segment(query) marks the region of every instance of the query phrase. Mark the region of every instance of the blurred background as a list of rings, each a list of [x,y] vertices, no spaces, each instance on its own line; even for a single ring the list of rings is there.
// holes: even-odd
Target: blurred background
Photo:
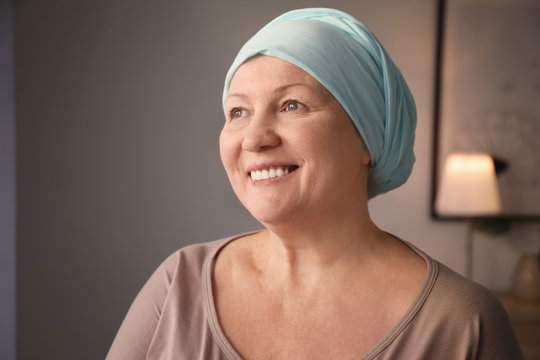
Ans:
[[[326,6],[345,10],[364,22],[378,37],[405,76],[417,103],[418,115],[415,170],[406,186],[369,202],[375,223],[417,246],[456,271],[464,273],[467,224],[462,221],[436,221],[430,217],[437,20],[437,0],[325,0],[275,0],[271,1],[219,0],[149,1],[91,0],[1,1],[0,157],[1,264],[0,311],[1,359],[42,359],[103,359],[129,306],[146,279],[167,255],[183,246],[261,228],[237,202],[222,169],[218,151],[218,136],[224,119],[221,107],[221,94],[225,73],[241,45],[259,28],[278,15],[293,8]],[[492,237],[477,235],[475,254],[475,279],[496,292],[508,292],[515,267],[523,251],[538,251],[539,222],[518,223],[510,233]],[[517,235],[521,244],[508,240]]]

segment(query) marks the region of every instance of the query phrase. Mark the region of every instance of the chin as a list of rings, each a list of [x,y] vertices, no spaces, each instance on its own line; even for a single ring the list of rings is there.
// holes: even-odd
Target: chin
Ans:
[[[273,226],[277,226],[283,224],[292,220],[294,216],[299,213],[293,209],[280,207],[279,205],[266,203],[265,205],[252,206],[251,207],[249,203],[246,207],[250,214],[261,223],[266,227]]]

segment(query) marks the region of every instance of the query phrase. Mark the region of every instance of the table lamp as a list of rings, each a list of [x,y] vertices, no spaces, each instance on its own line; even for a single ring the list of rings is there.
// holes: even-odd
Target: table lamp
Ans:
[[[489,154],[477,153],[452,153],[446,160],[434,207],[440,216],[460,217],[469,218],[466,247],[466,276],[472,280],[473,236],[472,219],[493,216],[501,213],[502,209],[493,158]]]

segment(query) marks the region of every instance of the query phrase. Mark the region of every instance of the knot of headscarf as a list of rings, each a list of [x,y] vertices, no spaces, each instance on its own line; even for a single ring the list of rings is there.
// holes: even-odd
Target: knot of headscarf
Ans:
[[[415,158],[413,150],[416,121],[416,110],[414,100],[402,75],[374,35],[359,21],[350,15],[339,10],[320,8],[313,8],[290,11],[278,17],[269,23],[258,32],[241,48],[227,74],[223,94],[223,105],[226,98],[232,78],[238,67],[251,57],[260,54],[276,57],[298,66],[319,81],[335,98],[348,114],[365,142],[371,157],[368,184],[368,194],[370,198],[396,188],[405,183],[411,173]]]

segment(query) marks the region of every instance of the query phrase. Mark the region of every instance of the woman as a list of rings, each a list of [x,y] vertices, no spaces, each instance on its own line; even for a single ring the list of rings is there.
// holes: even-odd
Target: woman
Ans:
[[[403,77],[376,39],[362,24],[348,14],[333,9],[307,9],[288,12],[268,24],[243,46],[227,74],[223,98],[226,120],[220,138],[220,154],[233,189],[244,206],[264,225],[265,230],[181,249],[166,260],[151,277],[134,302],[109,352],[108,359],[515,359],[522,357],[504,310],[488,291],[456,274],[417,249],[378,228],[369,217],[367,200],[404,184],[410,173],[415,158],[412,151],[416,118],[414,102]]]

